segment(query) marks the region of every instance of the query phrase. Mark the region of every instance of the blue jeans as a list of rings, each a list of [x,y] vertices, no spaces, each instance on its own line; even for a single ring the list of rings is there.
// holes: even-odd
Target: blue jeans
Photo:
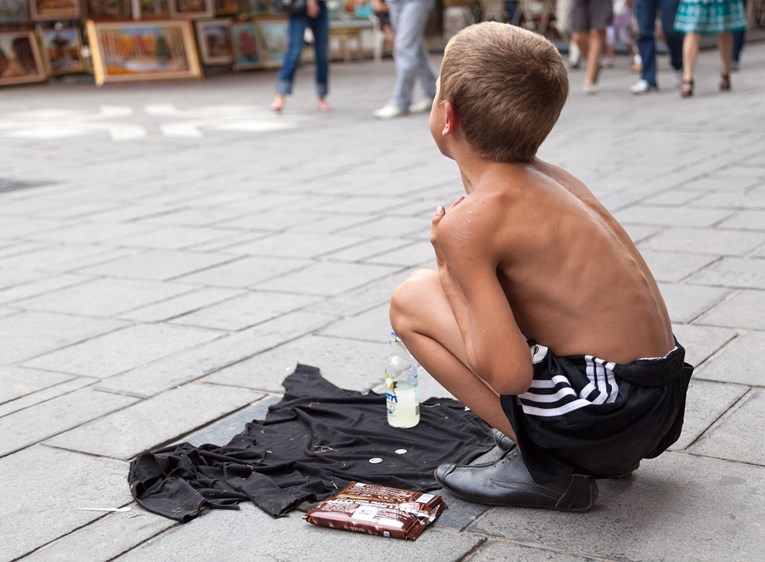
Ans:
[[[657,86],[656,69],[656,50],[654,33],[656,15],[659,10],[665,41],[669,52],[671,67],[676,70],[682,69],[682,56],[683,34],[674,30],[674,20],[680,0],[635,0],[635,11],[639,29],[639,34],[637,45],[642,63],[641,77],[653,86]]]
[[[733,39],[732,62],[738,63],[740,59],[741,52],[742,52],[745,40],[745,30],[732,31]],[[744,0],[743,3],[744,9],[744,13],[746,13],[746,8],[747,0]]]
[[[434,0],[388,0],[387,3],[393,28],[395,32],[394,60],[396,69],[396,82],[392,96],[389,103],[403,110],[407,110],[411,104],[415,82],[419,80],[423,95],[430,98],[435,97],[436,85],[436,79],[435,74],[430,64],[429,55],[425,45],[425,30],[428,19],[434,5]]]
[[[329,28],[328,12],[324,1],[319,2],[320,11],[317,17],[311,18],[306,14],[290,15],[288,27],[288,46],[284,61],[280,69],[276,89],[277,93],[290,96],[296,71],[299,65],[304,43],[304,35],[306,27],[310,26],[314,38],[316,94],[320,97],[325,97],[328,92],[329,65],[328,60]]]

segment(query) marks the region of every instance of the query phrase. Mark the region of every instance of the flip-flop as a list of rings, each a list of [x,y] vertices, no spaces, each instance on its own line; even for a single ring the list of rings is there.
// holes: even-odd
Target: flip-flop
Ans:
[[[324,102],[318,104],[317,109],[318,111],[324,113],[331,113],[333,110],[332,106],[328,103]]]
[[[284,107],[285,106],[276,102],[273,102],[270,106],[270,110],[275,112],[279,112],[283,111]]]

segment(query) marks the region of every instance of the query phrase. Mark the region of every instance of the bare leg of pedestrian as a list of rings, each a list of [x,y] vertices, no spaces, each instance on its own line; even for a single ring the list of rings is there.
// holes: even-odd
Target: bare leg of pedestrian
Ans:
[[[693,95],[694,81],[694,73],[696,61],[698,56],[700,35],[696,33],[686,33],[683,42],[683,81],[681,91],[681,97],[689,97]]]
[[[597,84],[598,76],[600,68],[600,60],[605,44],[606,34],[605,30],[590,29],[588,39],[588,48],[586,56],[587,65],[586,76],[586,81],[593,85]]]

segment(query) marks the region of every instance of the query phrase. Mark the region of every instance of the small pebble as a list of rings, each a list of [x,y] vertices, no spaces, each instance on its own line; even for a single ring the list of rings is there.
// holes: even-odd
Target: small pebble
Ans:
[[[369,462],[373,464],[377,464],[381,463],[383,459],[381,458],[376,457],[374,458],[369,459]]]
[[[395,453],[401,455],[406,454],[407,452],[407,450],[402,448],[403,449],[399,449],[395,450]]]

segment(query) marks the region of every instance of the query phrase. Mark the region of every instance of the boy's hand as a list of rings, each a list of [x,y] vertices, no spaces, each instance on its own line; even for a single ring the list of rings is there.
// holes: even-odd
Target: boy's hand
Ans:
[[[318,16],[320,11],[320,7],[318,1],[319,0],[307,0],[307,16],[314,18]]]
[[[430,236],[430,241],[434,249],[436,256],[436,260],[439,271],[446,266],[442,253],[439,248],[435,231],[437,226],[446,214],[446,211],[443,206],[438,206],[432,220],[432,224]],[[465,199],[465,196],[461,196],[450,206],[450,211]]]

